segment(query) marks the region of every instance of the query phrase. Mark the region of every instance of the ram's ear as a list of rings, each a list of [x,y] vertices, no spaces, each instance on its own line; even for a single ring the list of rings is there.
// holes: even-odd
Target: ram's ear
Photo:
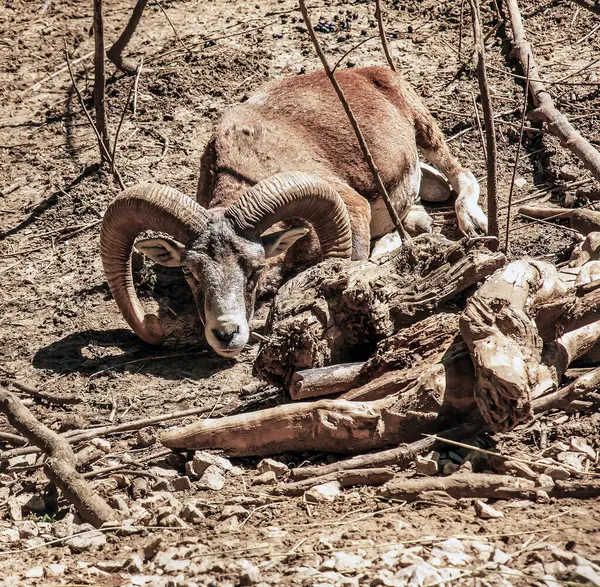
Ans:
[[[135,243],[135,249],[142,253],[158,264],[170,267],[177,267],[182,265],[181,258],[184,249],[184,245],[174,240],[166,238],[143,239]]]
[[[299,227],[280,231],[261,236],[261,242],[264,248],[266,259],[283,253],[289,249],[295,242],[304,236],[309,232],[309,229],[304,227]]]

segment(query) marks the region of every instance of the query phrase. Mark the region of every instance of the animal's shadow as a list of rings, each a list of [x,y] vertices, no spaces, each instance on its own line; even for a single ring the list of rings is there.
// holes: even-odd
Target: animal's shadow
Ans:
[[[158,316],[166,335],[166,343],[158,347],[146,344],[128,328],[104,329],[92,329],[72,333],[38,350],[33,358],[33,365],[39,369],[47,369],[59,374],[82,373],[89,375],[110,371],[115,372],[145,373],[168,379],[184,379],[200,380],[232,366],[234,361],[217,355],[206,343],[191,292],[178,270],[165,271],[161,269],[157,273],[157,282],[151,291],[143,288],[138,292],[142,304],[147,310],[153,298],[158,304]],[[116,304],[106,289],[104,289],[103,304]],[[83,297],[98,292],[98,288],[74,293]]]

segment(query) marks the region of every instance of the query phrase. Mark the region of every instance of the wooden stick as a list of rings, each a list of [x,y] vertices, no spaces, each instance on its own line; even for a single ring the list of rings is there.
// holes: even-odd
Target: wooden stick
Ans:
[[[81,403],[82,399],[80,397],[71,394],[59,396],[50,392],[41,391],[23,383],[16,381],[7,381],[19,390],[35,398],[40,399],[52,404],[60,405]]]
[[[165,17],[170,26],[174,33],[177,40],[184,50],[189,54],[191,53],[190,49],[186,45],[182,39],[179,35],[174,25],[162,5],[158,0],[154,0],[154,2],[159,8]]]
[[[529,86],[530,66],[530,55],[527,59],[526,82],[525,87],[521,122],[517,147],[509,192],[506,224],[505,243],[505,253],[508,253],[512,201],[514,191],[514,187],[520,152],[526,115]]]
[[[544,84],[540,79],[538,68],[530,45],[526,38],[521,16],[517,0],[507,0],[506,4],[510,19],[513,35],[513,43],[524,70],[529,59],[530,79],[529,88],[535,108],[531,114],[531,118],[548,123],[548,131],[559,138],[562,144],[580,158],[586,168],[590,170],[596,179],[600,181],[600,153],[580,134],[576,130],[562,113],[557,110],[551,96],[546,90]]]
[[[111,159],[110,163],[111,167],[111,171],[114,173],[117,149],[118,140],[123,122],[128,108],[131,96],[140,74],[143,63],[143,60],[141,60],[138,66],[136,77],[132,80],[121,115],[115,135],[112,153],[111,154]]]
[[[127,45],[131,39],[138,25],[148,0],[137,0],[137,1],[131,16],[125,28],[117,40],[107,52],[107,57],[122,71],[128,74],[133,75],[136,71],[136,65],[133,63],[123,58],[123,53]]]
[[[480,119],[479,113],[476,102],[475,94],[471,91],[471,95],[473,106],[473,108],[481,143],[484,156],[484,158],[487,162],[487,155],[486,142],[484,137],[483,130]]]
[[[600,368],[597,368],[581,376],[570,384],[555,392],[538,398],[532,402],[533,409],[536,414],[543,413],[553,409],[563,409],[571,403],[576,400],[584,398],[590,393],[597,391],[600,387]]]
[[[48,457],[44,466],[45,475],[61,490],[66,499],[74,505],[82,519],[97,527],[117,519],[117,514],[87,483],[75,469],[76,458],[71,448],[63,438],[38,421],[31,413],[14,395],[7,391],[0,389],[0,408],[7,417],[12,425],[18,430],[31,442],[41,449]]]
[[[105,149],[100,148],[101,158],[103,162],[111,162],[110,157],[106,155],[110,152],[110,144],[106,119],[105,102],[105,75],[104,60],[105,54],[102,0],[94,0],[93,4],[94,8],[94,13],[93,26],[95,43],[94,66],[94,88],[93,92],[94,100],[96,126]]]
[[[306,5],[305,0],[299,0],[300,8],[306,26],[313,44],[325,71],[337,94],[349,119],[354,131],[366,162],[373,176],[377,189],[385,204],[389,214],[397,230],[403,241],[408,241],[412,239],[404,229],[398,215],[391,202],[389,195],[380,175],[363,135],[357,120],[352,110],[349,105],[344,93],[337,81],[329,65],[320,45],[311,22]]]
[[[342,470],[302,480],[281,485],[273,489],[272,493],[276,495],[295,496],[301,495],[306,491],[314,486],[334,481],[339,482],[342,487],[373,485],[381,485],[391,480],[394,476],[394,472],[388,468],[368,468],[366,469],[360,469]]]
[[[462,438],[471,436],[478,428],[473,425],[463,425],[441,432],[437,435],[440,439],[430,438],[423,438],[407,445],[402,445],[396,448],[390,449],[369,454],[364,454],[323,466],[292,469],[292,477],[296,480],[307,479],[313,477],[326,475],[345,470],[362,469],[368,467],[393,465],[401,470],[408,468],[417,456],[431,452],[438,442],[443,442],[444,438]]]
[[[383,49],[388,65],[392,71],[397,72],[396,67],[390,52],[383,21],[383,16],[381,6],[381,0],[375,0],[376,7],[375,9],[375,13],[378,25],[379,34],[380,36]]]
[[[485,49],[483,41],[479,17],[479,0],[469,0],[472,14],[473,28],[477,62],[476,66],[485,124],[487,148],[487,197],[488,235],[499,239],[498,211],[497,198],[497,152],[493,108],[487,78],[485,58]]]
[[[70,77],[79,102],[89,123],[97,138],[100,149],[104,160],[109,161],[111,160],[110,153],[103,141],[101,136],[91,116],[86,107],[80,91],[76,83],[72,69],[66,41],[65,39],[64,42],[65,56]],[[115,167],[114,172],[114,176],[121,189],[124,191],[125,187],[119,172]]]
[[[298,371],[293,374],[289,392],[293,400],[297,400],[323,396],[348,391],[354,387],[364,363],[348,363]]]
[[[27,440],[21,436],[7,432],[0,431],[0,441],[8,442],[14,445],[21,446],[27,443]]]
[[[210,412],[213,408],[213,405],[200,408],[194,408],[177,412],[173,412],[154,417],[135,420],[116,425],[105,426],[87,430],[74,430],[60,436],[69,444],[74,444],[86,440],[107,435],[112,434],[136,430],[149,426],[186,417]],[[33,454],[40,451],[35,447],[22,447],[24,448],[14,449],[0,454],[0,461],[17,456],[28,454]]]

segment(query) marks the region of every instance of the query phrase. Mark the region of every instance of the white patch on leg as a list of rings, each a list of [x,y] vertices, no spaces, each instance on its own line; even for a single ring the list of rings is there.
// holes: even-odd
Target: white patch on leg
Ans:
[[[455,209],[459,227],[462,233],[469,237],[473,237],[479,234],[487,232],[487,217],[479,205],[478,201],[480,192],[478,183],[475,177],[470,171],[458,173],[456,190],[458,194],[455,205]]]
[[[423,206],[419,204],[415,204],[411,208],[402,223],[407,232],[412,236],[416,236],[425,233],[431,233],[433,221]]]
[[[402,240],[397,231],[387,234],[378,240],[373,247],[371,253],[370,258],[372,258],[386,254],[391,252],[399,248],[402,244]]]

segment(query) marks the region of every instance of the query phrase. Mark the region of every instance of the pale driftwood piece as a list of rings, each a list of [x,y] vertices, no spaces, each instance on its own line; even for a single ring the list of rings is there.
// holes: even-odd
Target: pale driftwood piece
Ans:
[[[403,430],[403,420],[388,410],[397,398],[393,396],[377,402],[349,402],[341,400],[321,400],[314,402],[288,404],[255,412],[216,419],[199,420],[184,428],[166,432],[161,435],[160,440],[165,447],[176,449],[220,449],[232,456],[260,456],[290,452],[319,451],[343,454],[371,450],[396,443],[396,439],[401,438]]]
[[[569,264],[571,268],[584,266],[589,261],[593,261],[600,260],[600,232],[596,231],[587,234],[587,235],[584,241],[576,246],[572,252]]]
[[[418,236],[401,248],[398,253],[373,260],[352,262],[329,261],[310,268],[283,285],[273,303],[267,326],[269,341],[261,345],[254,367],[258,376],[279,386],[287,387],[295,371],[351,361],[350,351],[359,346],[373,345],[406,327],[444,308],[444,304],[474,284],[484,279],[504,264],[504,256],[473,245],[452,243],[439,235],[427,234]]]
[[[83,520],[90,523],[96,527],[100,527],[107,522],[114,521],[118,518],[117,514],[83,478],[75,469],[76,458],[70,446],[64,439],[41,423],[21,403],[12,393],[0,389],[0,408],[8,418],[9,422],[31,442],[40,448],[48,456],[44,465],[44,471],[48,478],[60,489],[67,500],[72,503]]]
[[[459,314],[440,312],[405,328],[380,343],[375,353],[363,367],[356,388],[345,393],[339,399],[354,401],[370,401],[382,398],[391,394],[408,390],[428,369],[442,361],[459,334],[458,325]]]
[[[472,16],[472,21],[475,45],[476,67],[481,100],[484,114],[486,136],[487,154],[487,180],[486,184],[487,196],[488,235],[499,239],[498,206],[497,199],[497,151],[493,107],[487,77],[485,57],[485,48],[481,29],[479,13],[479,0],[469,0]],[[500,240],[495,240],[494,248],[498,246]]]
[[[518,261],[510,264],[486,281],[480,289],[469,299],[460,324],[462,336],[469,349],[475,368],[475,397],[481,414],[492,431],[505,431],[532,417],[531,398],[556,389],[560,376],[569,363],[561,367],[560,374],[544,365],[542,360],[543,342],[535,322],[527,313],[530,307],[566,293],[566,287],[560,280],[555,267],[549,263],[534,261]]]
[[[571,215],[570,222],[572,228],[585,235],[595,232],[600,231],[600,212],[598,211],[586,209],[575,209]]]
[[[576,400],[583,399],[590,393],[593,393],[600,389],[600,368],[595,369],[582,375],[573,382],[557,391],[537,399],[533,401],[532,406],[535,413],[542,413],[554,409],[563,409]]]
[[[368,454],[363,454],[323,466],[297,468],[292,470],[292,479],[299,480],[328,475],[340,471],[360,469],[367,467],[380,467],[390,465],[402,470],[411,466],[417,456],[428,453],[445,438],[455,439],[468,437],[475,432],[477,427],[472,425],[462,425],[455,428],[438,433],[438,438],[427,437],[395,448]]]
[[[125,28],[117,40],[107,52],[107,58],[111,61],[122,71],[130,75],[134,75],[137,69],[137,65],[123,57],[123,53],[127,45],[131,39],[138,25],[148,0],[137,0],[131,16]]]
[[[37,399],[40,399],[49,403],[58,405],[65,404],[74,404],[81,403],[82,399],[76,395],[73,394],[57,395],[50,392],[41,391],[29,385],[16,381],[9,381],[15,388]]]
[[[562,144],[580,158],[586,168],[590,170],[596,179],[600,181],[600,154],[583,136],[579,134],[563,114],[557,110],[550,95],[541,81],[541,77],[530,45],[526,38],[521,16],[517,0],[507,0],[506,4],[510,19],[513,35],[513,45],[524,72],[529,62],[530,82],[530,92],[536,108],[530,113],[530,118],[547,123],[549,132],[558,137]]]
[[[292,376],[292,380],[289,391],[290,395],[293,400],[297,400],[330,395],[347,391],[355,387],[357,379],[365,363],[348,363],[313,369],[298,371]]]
[[[403,477],[399,477],[389,482],[380,489],[379,496],[410,501],[415,501],[421,499],[423,493],[434,491],[444,491],[454,498],[485,498],[502,499],[535,497],[534,482],[523,479],[505,475],[470,473],[461,473],[445,477],[428,477],[407,479]]]
[[[292,482],[280,485],[272,490],[271,493],[276,495],[295,496],[301,495],[306,491],[317,485],[335,481],[339,482],[342,487],[361,486],[373,486],[382,485],[393,479],[395,474],[391,469],[385,468],[370,468],[364,469],[341,470],[307,479],[300,481]]]
[[[575,209],[571,208],[564,208],[533,205],[524,205],[519,208],[519,213],[531,218],[548,220],[549,219],[570,219]]]

